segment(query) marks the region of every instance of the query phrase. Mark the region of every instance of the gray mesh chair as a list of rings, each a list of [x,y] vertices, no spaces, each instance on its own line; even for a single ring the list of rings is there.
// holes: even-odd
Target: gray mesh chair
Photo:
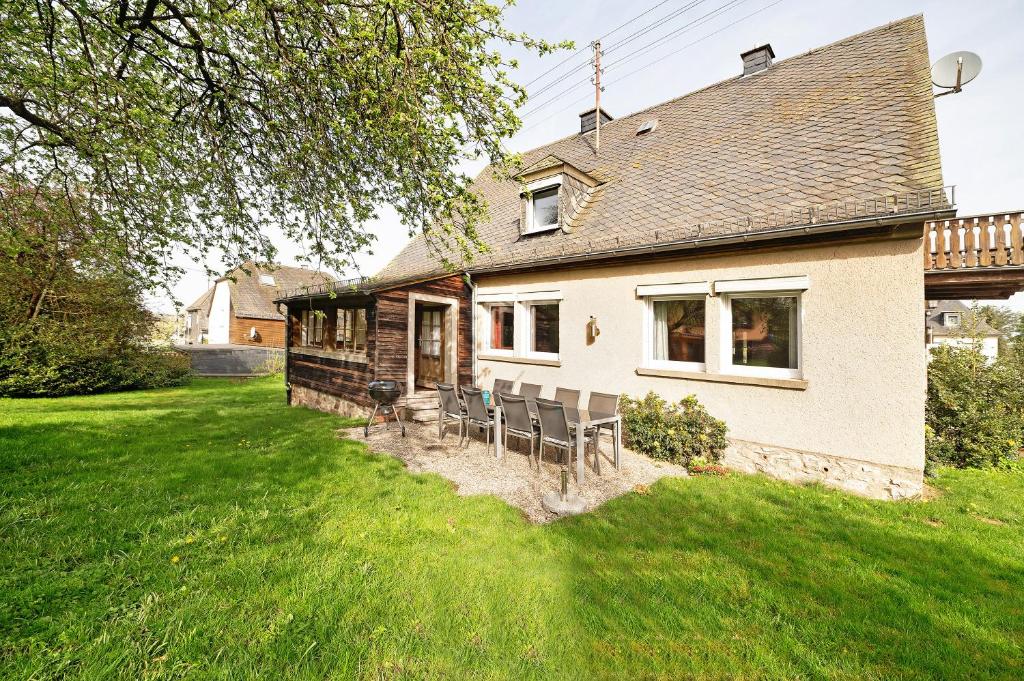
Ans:
[[[505,425],[503,437],[503,458],[507,448],[508,436],[512,436],[516,438],[529,440],[530,448],[529,452],[531,467],[534,459],[534,442],[539,434],[536,430],[527,406],[526,398],[506,393],[500,397],[502,406]],[[538,474],[540,471],[540,464],[538,460]]]
[[[580,395],[580,391],[577,390],[558,387],[555,392],[554,401],[561,403],[567,408],[578,408]]]
[[[446,424],[451,421],[457,421],[459,425],[459,442],[461,446],[463,438],[463,426],[468,416],[464,406],[459,401],[453,385],[437,383],[436,388],[439,396],[438,429],[439,439],[443,439]]]
[[[542,386],[535,384],[521,383],[518,394],[523,397],[531,399],[539,398],[542,388]]]
[[[485,444],[490,448],[490,439],[491,431],[494,425],[494,419],[492,414],[488,412],[482,396],[482,390],[471,388],[463,388],[463,394],[465,399],[467,411],[467,428],[474,425],[483,428],[485,432]]]
[[[565,407],[560,403],[553,401],[541,399],[537,399],[536,403],[540,425],[540,445],[539,462],[543,461],[544,446],[550,445],[569,453],[567,464],[571,465],[573,452],[576,448],[575,439],[566,416]],[[576,456],[582,456],[584,452],[576,452]]]
[[[592,391],[589,396],[587,411],[592,412],[608,414],[618,414],[618,407],[619,395],[608,394]],[[599,439],[600,429],[614,430],[613,424],[602,424],[597,426],[592,427],[589,431],[594,437],[595,449],[595,458],[600,450]]]
[[[495,379],[492,391],[492,399],[496,406],[502,406],[501,397],[502,394],[513,394],[513,386],[515,382],[503,379]]]

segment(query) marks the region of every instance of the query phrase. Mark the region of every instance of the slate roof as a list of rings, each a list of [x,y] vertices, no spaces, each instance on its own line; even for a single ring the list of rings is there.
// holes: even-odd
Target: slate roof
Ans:
[[[958,336],[968,331],[973,331],[982,336],[998,336],[999,332],[979,317],[976,321],[976,325],[972,325],[974,311],[959,300],[943,300],[937,302],[935,308],[929,309],[926,319],[926,324],[933,332],[934,336]],[[958,328],[945,326],[943,317],[946,312],[956,312],[961,313],[961,324]]]
[[[274,300],[281,297],[284,292],[302,287],[334,281],[333,277],[325,273],[298,267],[276,265],[260,266],[247,262],[218,279],[218,283],[225,280],[229,281],[233,316],[238,317],[277,320],[283,319],[283,315],[278,312]],[[215,286],[211,288],[186,310],[200,309],[208,314]],[[274,285],[261,284],[260,279],[261,274],[268,274],[274,277]]]
[[[594,154],[593,133],[572,135],[523,154],[523,169],[542,164],[554,156],[601,182],[568,234],[560,231],[520,238],[520,183],[498,179],[486,168],[473,183],[489,206],[489,218],[477,231],[490,251],[460,265],[468,271],[523,265],[556,255],[585,254],[608,244],[662,244],[673,230],[692,230],[699,236],[769,229],[770,224],[747,223],[747,218],[835,202],[942,187],[942,178],[924,22],[919,14],[774,63],[768,70],[745,77],[738,76],[602,125],[600,154]],[[377,286],[443,275],[445,271],[420,234],[374,278]],[[649,118],[659,121],[655,131],[638,137],[636,129]]]

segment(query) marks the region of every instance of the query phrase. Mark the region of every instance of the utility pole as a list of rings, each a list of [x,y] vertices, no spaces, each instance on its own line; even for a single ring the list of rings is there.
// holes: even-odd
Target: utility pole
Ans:
[[[593,61],[594,67],[594,76],[593,81],[595,85],[595,114],[596,118],[595,137],[595,153],[599,152],[600,144],[601,117],[600,96],[602,88],[600,79],[602,70],[600,61],[602,52],[600,40],[595,40],[592,44],[594,52],[594,57]]]

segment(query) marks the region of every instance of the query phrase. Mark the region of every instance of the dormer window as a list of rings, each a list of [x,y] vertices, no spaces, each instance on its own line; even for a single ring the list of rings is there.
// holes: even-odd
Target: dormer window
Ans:
[[[529,184],[525,196],[526,205],[525,216],[526,224],[522,234],[532,234],[546,232],[558,229],[560,225],[559,214],[559,195],[563,177],[559,176],[542,179]]]
[[[944,326],[949,327],[953,327],[960,326],[961,322],[961,314],[957,312],[958,313],[946,313],[944,317]]]

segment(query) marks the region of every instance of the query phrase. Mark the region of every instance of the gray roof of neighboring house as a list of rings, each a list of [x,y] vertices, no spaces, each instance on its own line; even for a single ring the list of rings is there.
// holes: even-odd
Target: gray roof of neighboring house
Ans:
[[[933,335],[947,336],[960,335],[966,331],[970,331],[983,336],[998,336],[999,332],[979,317],[973,325],[974,310],[958,300],[943,300],[936,302],[935,307],[928,310],[926,320],[927,327],[933,330]],[[950,327],[944,324],[944,314],[950,312],[962,314],[960,326]]]
[[[498,179],[486,168],[473,183],[489,207],[489,219],[478,227],[479,237],[491,250],[468,263],[449,250],[448,257],[469,271],[527,265],[552,258],[602,252],[606,245],[646,246],[668,242],[667,236],[681,231],[700,238],[766,231],[773,226],[761,217],[831,203],[942,187],[942,180],[924,20],[919,14],[772,64],[768,70],[745,77],[738,76],[602,125],[600,154],[594,154],[593,133],[572,135],[523,154],[523,169],[557,159],[599,182],[571,225],[571,234],[561,230],[522,238],[519,231],[521,183]],[[374,277],[376,286],[446,275],[421,234]],[[635,134],[641,123],[656,118],[657,129],[640,137]]]
[[[286,291],[333,281],[334,277],[325,273],[298,267],[274,265],[261,266],[248,262],[228,272],[217,281],[229,281],[233,314],[237,317],[278,320],[284,317],[278,311],[274,301]],[[200,309],[208,313],[213,297],[214,286],[187,308],[187,310]],[[260,278],[264,274],[272,276],[275,284],[271,285],[261,283]]]

